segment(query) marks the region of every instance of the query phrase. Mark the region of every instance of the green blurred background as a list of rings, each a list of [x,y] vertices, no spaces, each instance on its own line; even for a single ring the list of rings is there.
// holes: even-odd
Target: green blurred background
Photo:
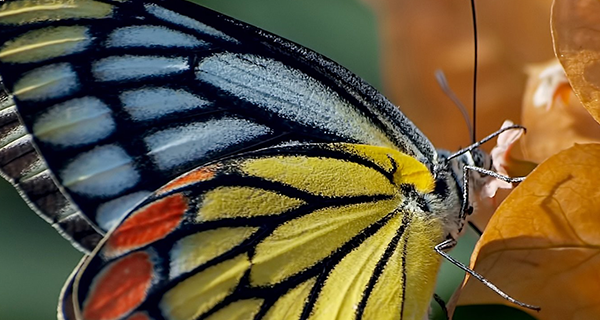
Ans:
[[[56,318],[56,305],[61,286],[81,257],[80,253],[74,249],[48,225],[31,211],[7,182],[0,180],[0,320],[39,320]],[[198,2],[216,10],[265,29],[315,50],[335,60],[365,79],[381,90],[378,37],[375,17],[366,5],[356,0],[305,0],[301,1],[269,0],[206,0]],[[452,265],[444,264],[438,283],[437,293],[447,300],[462,279],[464,273]],[[462,238],[458,248],[452,251],[453,256],[466,263],[477,237],[472,232]],[[478,318],[489,309],[473,308],[461,311],[460,319],[468,319],[470,315]],[[514,314],[503,318],[517,319]]]

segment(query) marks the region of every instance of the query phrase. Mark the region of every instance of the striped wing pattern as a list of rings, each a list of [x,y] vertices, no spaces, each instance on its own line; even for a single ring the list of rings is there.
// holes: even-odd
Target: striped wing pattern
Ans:
[[[69,199],[67,193],[61,191],[60,185],[55,183],[51,173],[40,155],[36,150],[32,142],[32,136],[28,134],[26,129],[19,119],[19,114],[13,100],[8,94],[0,81],[0,175],[14,185],[32,209],[42,217],[56,229],[77,248],[83,251],[92,250],[101,239],[101,235],[87,219]]]
[[[62,311],[65,319],[105,320],[282,319],[422,319],[426,313],[434,285],[439,259],[437,255],[417,255],[421,251],[430,250],[443,236],[441,221],[426,217],[427,206],[410,212],[404,208],[424,206],[421,195],[433,191],[434,181],[427,167],[410,156],[388,148],[350,144],[297,144],[289,146],[269,148],[209,164],[191,171],[162,187],[130,214],[103,242],[76,277],[72,297],[68,287]],[[429,238],[420,237],[428,229]],[[407,268],[417,263],[421,268]]]
[[[342,67],[316,53],[251,26],[187,2],[168,0],[13,0],[0,3],[0,76],[13,102],[3,103],[0,113],[0,169],[36,210],[83,250],[91,250],[106,231],[115,226],[130,209],[154,191],[181,174],[215,159],[244,151],[297,142],[349,142],[388,147],[402,151],[433,168],[436,157],[435,149],[400,111],[374,89]]]

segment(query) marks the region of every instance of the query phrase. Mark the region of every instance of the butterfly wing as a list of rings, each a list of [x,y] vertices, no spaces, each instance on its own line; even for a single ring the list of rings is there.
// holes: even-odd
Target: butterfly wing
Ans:
[[[431,167],[436,152],[429,142],[401,112],[373,88],[344,68],[314,52],[264,31],[185,1],[161,0],[100,1],[86,0],[15,0],[1,2],[0,14],[0,75],[16,106],[11,112],[18,115],[25,132],[19,140],[25,143],[16,157],[13,149],[0,146],[0,159],[7,158],[0,166],[7,177],[7,166],[28,167],[22,155],[43,159],[43,178],[52,197],[36,202],[39,196],[24,186],[22,179],[9,178],[44,216],[76,219],[82,236],[63,230],[76,242],[89,249],[93,247],[95,241],[82,241],[85,237],[95,239],[120,221],[124,214],[150,193],[182,173],[211,160],[243,151],[292,142],[350,142],[391,147],[414,157]],[[12,128],[4,124],[2,132]]]
[[[28,134],[26,129],[19,119],[19,113],[13,100],[5,89],[0,78],[0,175],[15,186],[30,207],[56,229],[75,246],[82,251],[92,250],[101,238],[101,233],[96,229],[70,200],[67,193],[61,191],[60,185],[54,182],[50,171],[32,142],[32,136]]]
[[[408,155],[389,148],[350,144],[297,144],[283,147],[264,149],[200,167],[162,187],[130,214],[104,241],[75,278],[72,297],[67,296],[66,305],[74,305],[76,319],[298,319],[421,319],[427,311],[435,280],[417,273],[434,274],[440,261],[432,248],[443,234],[441,222],[405,205],[416,194],[431,192],[434,184],[432,175],[424,165]],[[429,238],[422,237],[424,227],[428,230]]]

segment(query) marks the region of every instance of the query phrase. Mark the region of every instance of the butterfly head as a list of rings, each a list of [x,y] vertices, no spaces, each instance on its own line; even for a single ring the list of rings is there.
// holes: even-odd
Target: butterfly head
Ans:
[[[475,148],[470,151],[465,153],[457,158],[459,162],[458,166],[462,173],[464,172],[465,166],[469,166],[478,168],[490,171],[494,170],[493,163],[491,155],[484,151],[478,148]],[[488,175],[482,174],[477,171],[471,170],[469,172],[469,179],[468,184],[470,193],[479,191],[485,184],[490,178]]]
[[[450,237],[457,239],[473,210],[473,205],[472,201],[480,192],[490,177],[468,168],[473,167],[489,170],[493,169],[492,157],[487,153],[480,149],[476,148],[456,156],[445,150],[438,150],[438,164],[434,169],[434,174],[436,181],[436,187],[433,193],[441,202],[445,211],[445,224],[447,227],[446,234]]]

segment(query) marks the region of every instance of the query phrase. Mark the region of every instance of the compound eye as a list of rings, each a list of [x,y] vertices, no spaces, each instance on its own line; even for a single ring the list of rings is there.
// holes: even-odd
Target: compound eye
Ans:
[[[465,211],[466,215],[469,216],[473,213],[474,209],[473,206],[470,206],[466,208]]]
[[[483,151],[479,149],[473,149],[471,153],[473,159],[474,165],[474,166],[485,169],[490,170],[493,168],[493,163],[492,158],[490,155]]]

